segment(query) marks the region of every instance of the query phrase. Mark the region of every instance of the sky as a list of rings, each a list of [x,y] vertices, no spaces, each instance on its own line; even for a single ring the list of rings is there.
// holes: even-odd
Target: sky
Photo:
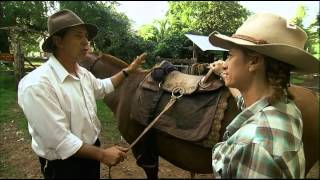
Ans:
[[[319,1],[241,1],[239,3],[249,10],[255,13],[258,12],[269,12],[277,14],[285,18],[290,19],[295,16],[296,11],[297,7],[301,4],[307,6],[307,16],[303,26],[307,27],[319,12]],[[168,9],[168,5],[167,1],[118,1],[120,4],[119,8],[118,8],[120,12],[124,12],[133,22],[133,28],[137,29],[143,25],[152,23],[155,19],[159,19],[165,16],[165,14]]]
[[[163,18],[168,9],[168,5],[167,1],[117,1],[120,3],[119,10],[120,12],[124,12],[129,18],[129,19],[133,20],[133,25],[134,29],[136,29],[141,26],[145,24],[149,24],[153,22],[153,20]]]

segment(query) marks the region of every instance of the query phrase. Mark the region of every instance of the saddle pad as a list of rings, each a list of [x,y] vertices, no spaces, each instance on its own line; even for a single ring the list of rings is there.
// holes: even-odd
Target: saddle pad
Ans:
[[[214,118],[219,100],[221,95],[220,90],[223,88],[217,88],[216,90],[197,93],[189,95],[185,95],[178,99],[170,109],[160,117],[159,121],[152,127],[167,133],[177,138],[189,141],[199,141],[207,137],[212,127],[212,122]],[[149,81],[148,83],[143,82],[149,79],[146,77],[144,81],[140,84],[133,98],[131,117],[146,127],[149,124],[148,119],[154,120],[154,119],[163,109],[169,101],[171,97],[171,93],[164,91],[159,101],[159,103],[153,98],[159,93],[159,85],[155,82]],[[157,105],[155,110],[150,107],[154,107],[154,103],[158,103]]]
[[[195,93],[210,91],[214,91],[224,86],[224,82],[222,80],[216,79],[211,81],[207,84],[204,85],[207,87],[203,87],[199,85],[199,81],[201,80],[203,76],[199,76],[184,74],[180,72],[176,71],[171,71],[173,72],[169,73],[165,79],[164,83],[162,84],[153,80],[151,73],[147,74],[145,78],[140,84],[143,88],[149,89],[155,91],[159,91],[160,87],[164,90],[171,93],[175,87],[182,87],[185,91],[184,93],[188,95]]]
[[[172,92],[174,88],[179,87],[184,89],[184,94],[190,94],[196,91],[198,87],[198,84],[201,79],[204,76],[198,76],[186,74],[182,73],[178,71],[173,71],[167,75],[164,82],[162,86],[163,89],[169,92]]]

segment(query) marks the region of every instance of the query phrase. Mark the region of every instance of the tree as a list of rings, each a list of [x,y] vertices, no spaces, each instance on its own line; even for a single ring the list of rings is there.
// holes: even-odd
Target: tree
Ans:
[[[60,1],[60,9],[69,9],[73,11],[79,15],[84,21],[89,23],[94,24],[98,27],[99,31],[97,37],[92,41],[92,45],[96,48],[95,49],[105,53],[109,53],[113,55],[123,59],[129,62],[135,57],[145,50],[140,47],[144,47],[140,44],[142,44],[143,39],[135,35],[135,32],[132,31],[132,26],[130,21],[124,13],[120,13],[116,11],[117,2],[108,2],[86,1]]]
[[[310,25],[307,29],[307,30],[309,33],[309,41],[311,45],[311,49],[310,51],[319,61],[320,59],[320,15],[318,14],[314,21]]]
[[[319,13],[318,15],[311,24],[307,27],[306,28],[303,24],[303,22],[307,14],[307,9],[305,6],[301,5],[299,6],[298,6],[295,17],[292,20],[291,18],[291,22],[300,27],[305,31],[308,37],[307,41],[305,45],[305,49],[319,59],[320,54],[319,49],[319,37],[320,33],[319,28]]]
[[[230,35],[236,31],[236,30],[251,13],[243,7],[237,2],[234,1],[230,2],[208,1],[169,1],[169,9],[164,19],[152,23],[151,25],[147,25],[139,29],[139,35],[150,41],[153,40],[156,46],[153,51],[156,56],[182,58],[188,58],[192,57],[192,52],[186,48],[192,46],[192,42],[187,39],[184,34],[188,33],[208,36],[212,31],[218,31],[223,34]],[[204,53],[201,52],[198,54],[204,56]]]
[[[224,34],[231,35],[243,22],[251,13],[243,7],[236,1],[229,1],[225,2],[219,1],[179,1],[177,2],[169,2],[169,10],[167,15],[170,26],[173,30],[181,30],[185,32],[196,32],[200,34],[207,35],[214,31],[218,31]]]
[[[47,33],[47,22],[48,16],[61,9],[69,9],[73,11],[85,22],[97,25],[99,30],[96,38],[92,42],[92,46],[98,51],[112,54],[125,60],[130,61],[136,56],[144,51],[143,47],[146,47],[142,38],[137,36],[131,29],[131,22],[125,14],[117,12],[116,8],[119,4],[114,1],[103,2],[93,1],[56,1],[52,2],[46,1],[11,1],[7,2],[0,2],[0,27],[15,26],[21,30],[15,32],[15,39],[20,42],[25,53],[26,54],[33,51],[39,52],[39,42]],[[0,35],[1,51],[9,52],[8,32],[0,30]]]
[[[46,1],[6,1],[4,2],[0,2],[0,27],[17,27],[19,30],[15,32],[16,40],[19,41],[25,51],[28,52],[39,49],[39,44],[37,40],[41,37],[43,32],[47,29],[47,12],[54,7],[54,2]],[[1,52],[9,52],[9,35],[8,31],[1,30],[0,34]]]
[[[160,39],[158,39],[159,35],[158,37],[158,31],[157,27],[153,24],[148,24],[141,26],[137,32],[137,35],[141,37],[145,40],[147,41],[150,40],[156,42]]]

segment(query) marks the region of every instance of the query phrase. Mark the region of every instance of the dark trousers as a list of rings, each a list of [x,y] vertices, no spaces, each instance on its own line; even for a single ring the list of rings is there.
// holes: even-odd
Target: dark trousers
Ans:
[[[39,160],[41,165],[41,171],[45,179],[64,179],[66,178],[71,179],[75,178],[79,179],[84,178],[96,179],[100,179],[100,162],[95,160],[86,159],[73,156],[70,157],[64,160],[52,160],[50,161],[39,156]],[[100,147],[100,143],[99,138],[94,145]]]

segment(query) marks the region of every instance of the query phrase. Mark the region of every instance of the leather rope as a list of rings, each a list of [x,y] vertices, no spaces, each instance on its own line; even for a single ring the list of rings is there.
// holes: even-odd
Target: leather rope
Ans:
[[[240,39],[244,40],[249,41],[258,45],[263,44],[268,44],[268,42],[264,40],[257,39],[249,36],[237,34],[233,34],[231,37]]]
[[[185,91],[183,88],[177,87],[173,89],[170,101],[167,104],[159,115],[147,126],[144,130],[130,145],[128,151],[133,148],[134,144],[135,146],[136,144],[152,127],[160,118],[163,114],[171,108],[176,101],[178,99],[183,96],[183,95]],[[111,172],[111,167],[113,166],[109,166],[109,174],[108,172],[109,179],[112,179]],[[175,93],[179,93],[181,95],[176,96]]]

